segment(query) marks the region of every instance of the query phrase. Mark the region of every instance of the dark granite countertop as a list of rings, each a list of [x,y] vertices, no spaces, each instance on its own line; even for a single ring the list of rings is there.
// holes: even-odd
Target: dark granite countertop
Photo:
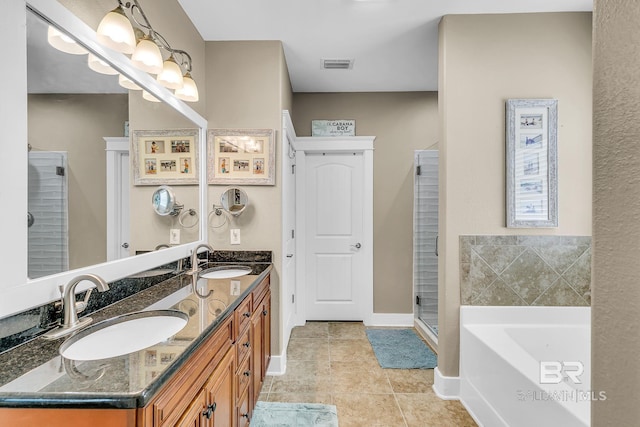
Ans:
[[[232,312],[246,295],[272,270],[272,263],[243,263],[253,268],[251,274],[230,279],[199,279],[197,285],[199,294],[204,295],[213,290],[211,295],[204,299],[196,295],[191,284],[191,276],[183,274],[167,280],[91,314],[95,323],[121,314],[148,309],[177,309],[190,316],[187,325],[177,334],[165,341],[137,352],[102,360],[77,362],[62,358],[57,351],[66,338],[53,341],[37,338],[0,355],[0,407],[132,408],[145,406],[157,392]],[[229,264],[209,263],[203,269]]]

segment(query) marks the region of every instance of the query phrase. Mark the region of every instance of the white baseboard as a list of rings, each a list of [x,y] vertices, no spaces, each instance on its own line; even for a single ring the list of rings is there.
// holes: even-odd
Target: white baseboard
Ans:
[[[267,375],[273,375],[275,376],[284,375],[286,371],[286,363],[287,359],[286,352],[280,355],[272,355],[270,361],[269,366],[267,370]]]
[[[413,313],[372,313],[369,319],[365,324],[367,326],[386,326],[405,327],[409,327],[413,326],[414,322],[414,317]]]
[[[460,392],[460,377],[447,377],[443,376],[437,366],[434,371],[434,382],[433,389],[436,395],[440,398],[444,400],[459,400]]]

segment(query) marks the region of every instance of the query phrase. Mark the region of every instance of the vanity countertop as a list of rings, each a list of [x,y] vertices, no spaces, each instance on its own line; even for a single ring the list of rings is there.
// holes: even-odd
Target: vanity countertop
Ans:
[[[102,360],[77,362],[62,358],[57,351],[66,338],[50,341],[37,338],[0,355],[0,407],[132,408],[145,406],[155,394],[188,359],[206,338],[210,336],[238,305],[271,271],[272,263],[241,263],[253,267],[251,274],[230,279],[199,279],[197,285],[199,294],[204,295],[213,290],[208,298],[200,298],[192,289],[191,276],[183,274],[172,278],[91,314],[94,323],[119,315],[135,311],[155,309],[177,309],[190,316],[187,325],[170,339],[137,352]],[[225,264],[209,263],[205,269]]]

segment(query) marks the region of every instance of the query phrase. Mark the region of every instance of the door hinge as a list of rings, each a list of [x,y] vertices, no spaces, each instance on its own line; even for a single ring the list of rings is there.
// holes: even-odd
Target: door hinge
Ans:
[[[417,306],[421,305],[421,300],[420,296],[416,295],[415,300],[416,305],[419,305]]]
[[[294,239],[295,237],[295,230],[292,229],[291,232],[291,238]]]
[[[416,175],[419,176],[421,175],[421,166],[419,165],[417,166],[416,167]]]
[[[295,303],[295,294],[292,294],[291,297],[291,302],[294,303]]]
[[[56,166],[56,175],[61,176],[65,176],[65,168],[61,166]]]
[[[296,165],[294,164],[292,165],[291,166],[292,170],[291,173],[294,174],[295,174],[295,167]]]

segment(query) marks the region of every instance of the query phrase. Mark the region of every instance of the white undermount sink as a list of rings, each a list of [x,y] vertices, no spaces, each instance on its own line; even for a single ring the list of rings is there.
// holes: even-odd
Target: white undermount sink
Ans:
[[[225,279],[238,277],[250,274],[252,271],[252,267],[246,266],[238,265],[240,266],[224,266],[214,267],[203,271],[199,276],[200,278],[211,279]]]
[[[60,355],[68,359],[81,361],[105,359],[135,352],[164,341],[179,332],[187,323],[188,317],[185,313],[175,310],[155,310],[130,313],[112,318],[95,324],[79,332],[65,341],[59,348]]]

